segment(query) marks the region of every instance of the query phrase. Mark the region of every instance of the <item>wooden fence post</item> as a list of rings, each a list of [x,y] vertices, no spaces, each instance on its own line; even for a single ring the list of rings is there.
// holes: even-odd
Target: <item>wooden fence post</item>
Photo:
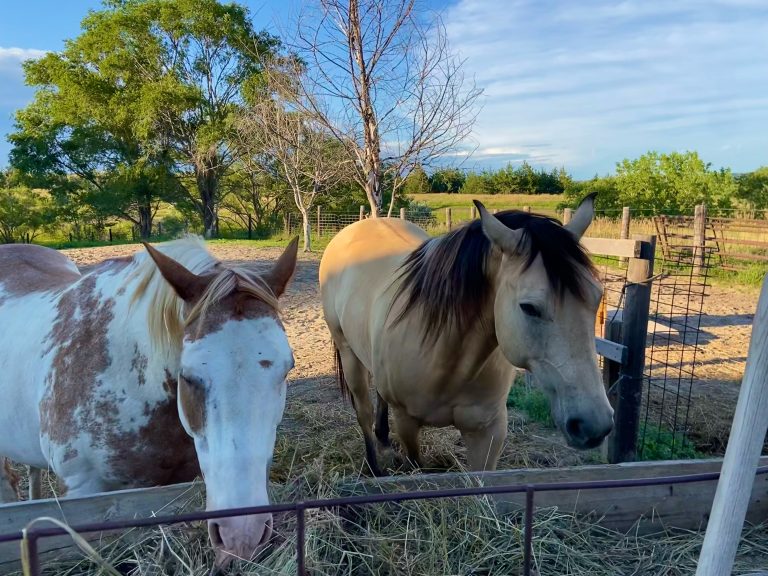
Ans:
[[[405,207],[401,207],[400,210],[400,219],[405,220],[406,220],[406,209]]]
[[[744,377],[741,387],[725,456],[695,576],[713,576],[730,575],[749,504],[756,472],[768,426],[768,278],[763,283],[755,317]]]
[[[531,213],[531,207],[529,206],[523,206],[522,210],[526,213]]]
[[[321,219],[321,208],[319,205],[317,208],[317,235],[318,239],[320,238],[322,234]]]
[[[362,204],[359,209],[359,220],[363,220],[365,215],[365,208]]]
[[[476,208],[473,204],[470,209],[470,216],[472,220],[475,220],[477,217]]]
[[[706,204],[702,204],[695,206],[693,240],[693,272],[696,276],[701,273],[701,269],[704,267],[706,259],[706,225],[707,213]]]
[[[619,375],[620,379],[617,388],[614,435],[609,446],[609,461],[613,463],[633,461],[636,456],[644,373],[647,330],[652,284],[656,240],[655,236],[633,235],[633,238],[642,241],[640,256],[629,261],[622,319],[622,344],[627,347],[627,362],[620,368]]]
[[[286,235],[290,237],[291,231],[291,212],[287,213],[286,222]]]
[[[630,213],[630,207],[625,206],[622,210],[622,215],[620,237],[622,239],[629,239],[630,221],[631,216]],[[621,258],[620,261],[625,264],[628,262],[628,258]]]
[[[565,208],[563,214],[563,225],[565,225],[569,223],[571,219],[573,214],[573,210],[570,208]]]
[[[447,229],[450,231],[452,228],[452,217],[451,208],[449,207],[445,209],[446,217],[446,221]]]
[[[617,388],[612,388],[620,376],[621,364],[603,357],[602,376],[603,381],[608,397],[609,401],[615,412],[617,409]],[[603,337],[607,340],[618,343],[622,343],[622,321],[615,314],[613,318],[606,317],[603,325],[604,331]],[[609,447],[615,443],[615,439],[616,429],[614,428],[602,445],[601,450],[606,460],[609,458]]]

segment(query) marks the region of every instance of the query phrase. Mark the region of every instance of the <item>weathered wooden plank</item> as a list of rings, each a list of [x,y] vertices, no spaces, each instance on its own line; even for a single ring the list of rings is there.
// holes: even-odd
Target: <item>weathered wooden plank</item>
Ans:
[[[590,253],[594,255],[632,258],[640,256],[642,243],[640,240],[632,239],[615,239],[601,238],[581,237],[581,245]]]
[[[621,344],[597,336],[595,339],[597,353],[603,357],[619,364],[625,364],[627,357],[627,347]]]
[[[658,486],[567,491],[536,492],[535,505],[541,508],[555,507],[564,512],[590,516],[600,525],[620,531],[637,530],[642,534],[650,534],[670,527],[695,530],[705,527],[716,488],[715,480],[678,485],[666,484]],[[407,491],[461,487],[477,481],[487,486],[518,484],[661,477],[704,473],[718,471],[722,463],[721,459],[689,461],[642,462],[550,469],[527,469],[468,474],[440,474],[379,478],[348,486],[350,493]],[[768,515],[768,474],[757,477],[753,487],[747,519],[753,522],[763,522]],[[501,513],[523,510],[525,503],[525,494],[511,494],[495,497]],[[768,457],[763,457],[760,464],[764,466],[768,465]]]
[[[113,520],[146,517],[163,514],[172,514],[183,509],[190,510],[189,506],[196,500],[202,501],[199,495],[204,486],[201,482],[159,487],[117,491],[76,498],[47,499],[0,505],[0,535],[21,530],[31,521],[42,516],[52,517],[73,525]],[[70,536],[40,539],[39,550],[45,553],[44,558],[55,558],[65,551],[72,552],[72,542]],[[5,573],[10,566],[19,563],[19,542],[0,543],[0,574]],[[92,540],[101,538],[100,533],[87,537]]]
[[[723,466],[722,476],[717,488],[716,495],[711,512],[711,522],[706,534],[696,574],[700,576],[717,576],[731,573],[735,556],[742,533],[745,516],[749,507],[756,469],[768,428],[768,280],[764,280],[755,316],[745,372],[739,395]]]

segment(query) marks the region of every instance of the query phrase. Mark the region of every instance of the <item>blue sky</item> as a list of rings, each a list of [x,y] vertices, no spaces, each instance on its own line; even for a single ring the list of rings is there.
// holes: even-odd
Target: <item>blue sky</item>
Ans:
[[[428,5],[442,11],[453,49],[466,59],[466,70],[484,90],[482,110],[473,137],[474,154],[461,165],[466,168],[495,167],[524,160],[541,167],[564,166],[579,178],[612,171],[618,159],[638,156],[648,150],[697,150],[706,161],[741,172],[768,164],[768,0],[641,0],[629,1],[589,0],[456,0],[443,3],[431,0]],[[31,99],[31,91],[22,84],[21,61],[49,50],[61,50],[65,39],[77,35],[80,21],[89,8],[99,8],[99,0],[30,0],[5,3],[0,21],[0,165],[6,165],[9,147],[4,137],[12,128],[13,112]],[[255,15],[256,27],[278,31],[291,8],[282,0],[245,1]]]

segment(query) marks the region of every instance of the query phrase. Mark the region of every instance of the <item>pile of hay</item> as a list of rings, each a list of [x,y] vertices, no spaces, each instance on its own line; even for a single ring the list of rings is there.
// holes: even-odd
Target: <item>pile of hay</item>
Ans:
[[[491,502],[482,496],[449,499],[373,505],[348,510],[312,510],[307,512],[306,563],[309,575],[370,575],[393,574],[434,575],[514,575],[522,573],[523,550],[523,528],[520,516],[499,516]],[[704,534],[677,530],[653,536],[618,533],[554,509],[536,511],[533,548],[535,572],[541,576],[642,574],[667,575],[693,574]],[[164,574],[206,575],[213,563],[204,522],[197,524],[130,531],[97,547],[102,557],[122,574],[153,576]],[[254,562],[239,562],[230,573],[247,575],[296,574],[295,516],[286,514],[275,519],[276,534],[271,549]],[[310,498],[331,498],[348,493],[349,478],[317,468],[288,484],[274,488],[273,502]],[[768,524],[746,528],[736,563],[736,573],[768,567]],[[95,575],[104,573],[87,559],[47,564],[45,573],[61,575]],[[202,507],[202,497],[198,492],[187,504],[190,510]]]

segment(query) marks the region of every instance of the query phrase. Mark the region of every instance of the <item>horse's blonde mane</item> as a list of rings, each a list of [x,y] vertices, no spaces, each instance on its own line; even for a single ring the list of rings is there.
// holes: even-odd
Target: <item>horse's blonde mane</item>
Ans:
[[[236,291],[250,295],[277,310],[278,301],[272,290],[256,271],[241,267],[224,265],[208,251],[202,238],[190,235],[181,239],[154,246],[159,250],[195,274],[214,276],[201,297],[191,308],[179,297],[169,283],[165,281],[155,263],[145,250],[135,256],[136,265],[127,278],[126,283],[137,282],[130,299],[132,305],[148,299],[147,318],[150,337],[157,350],[164,354],[178,353],[181,348],[185,328],[196,319],[203,320],[210,307]]]

